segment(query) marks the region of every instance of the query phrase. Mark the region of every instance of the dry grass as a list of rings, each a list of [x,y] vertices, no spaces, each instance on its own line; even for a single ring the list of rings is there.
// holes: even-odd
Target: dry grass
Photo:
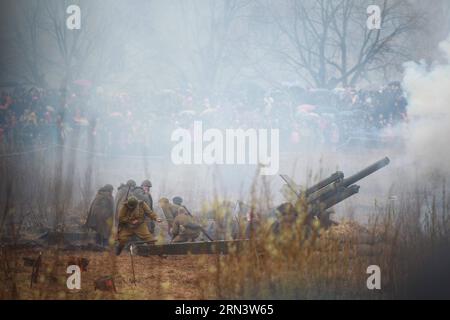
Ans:
[[[198,284],[199,279],[209,276],[207,268],[213,257],[174,256],[165,258],[155,257],[134,257],[134,265],[136,277],[136,284],[133,283],[131,264],[129,255],[124,253],[119,257],[112,256],[107,252],[100,253],[88,252],[59,252],[56,258],[56,251],[46,250],[43,255],[43,265],[38,282],[30,288],[31,267],[25,266],[22,262],[22,257],[36,257],[39,253],[29,250],[20,250],[16,252],[18,264],[14,267],[14,282],[17,287],[16,299],[127,299],[201,299],[214,298],[204,294]],[[74,256],[83,257],[91,260],[86,272],[81,272],[81,290],[69,290],[66,286],[67,277],[66,270],[68,261]],[[107,275],[113,275],[117,293],[94,290],[94,280]],[[5,280],[2,275],[2,298],[11,298],[5,287]],[[113,262],[116,266],[116,272],[111,269]],[[210,261],[204,264],[203,261]]]
[[[212,299],[216,298],[235,299],[281,299],[384,299],[409,297],[418,272],[429,269],[434,253],[438,253],[442,245],[449,245],[450,236],[449,197],[446,190],[445,174],[433,172],[420,177],[407,176],[404,184],[391,187],[391,193],[396,196],[375,204],[369,223],[363,226],[353,221],[345,221],[339,226],[327,231],[316,226],[314,236],[305,239],[303,225],[299,223],[275,239],[269,230],[271,221],[260,218],[261,226],[252,238],[249,245],[241,251],[224,255],[135,258],[137,285],[130,283],[131,273],[130,258],[125,253],[117,258],[109,253],[79,252],[66,252],[49,248],[44,251],[44,268],[38,283],[32,289],[28,288],[31,269],[23,266],[22,260],[23,256],[36,256],[37,252],[24,251],[10,247],[2,248],[0,260],[0,299]],[[24,159],[22,163],[2,159],[0,170],[3,178],[0,186],[2,235],[18,238],[29,228],[39,227],[39,223],[54,225],[78,219],[85,208],[78,206],[86,201],[74,201],[74,188],[60,168],[53,169],[37,165],[36,160]],[[65,270],[68,257],[74,255],[86,257],[91,260],[88,271],[82,275],[82,290],[74,292],[67,290],[65,284],[67,277]],[[260,212],[272,206],[273,192],[267,182],[256,176],[248,201]],[[371,291],[366,288],[367,267],[374,264],[380,266],[382,273],[382,290]],[[104,275],[114,275],[118,293],[113,294],[93,290],[93,280]],[[220,193],[216,191],[212,206],[219,204]],[[222,217],[225,213],[216,209],[216,218]],[[26,191],[20,188],[26,184]]]
[[[216,257],[215,264],[210,270],[216,280],[214,284],[202,282],[205,291],[213,293],[219,298],[240,299],[244,298],[259,299],[384,299],[428,297],[420,292],[428,290],[432,294],[449,285],[446,268],[450,266],[448,256],[450,240],[450,222],[449,199],[446,188],[445,174],[433,172],[423,175],[415,182],[390,189],[398,195],[391,197],[382,204],[375,203],[369,222],[363,226],[354,221],[344,221],[339,226],[326,231],[317,226],[314,235],[305,239],[301,219],[297,220],[297,225],[284,231],[281,237],[275,239],[269,231],[270,221],[264,222],[252,239],[250,245],[243,251],[224,256]],[[379,265],[382,273],[382,290],[368,290],[366,284],[368,276],[367,267],[371,265]],[[265,206],[258,200],[264,197],[256,197],[255,206]],[[446,291],[435,296],[450,298]],[[438,274],[433,274],[433,270],[437,270]],[[404,181],[414,180],[409,177]],[[417,181],[426,182],[419,185]],[[259,194],[255,188],[254,193]]]

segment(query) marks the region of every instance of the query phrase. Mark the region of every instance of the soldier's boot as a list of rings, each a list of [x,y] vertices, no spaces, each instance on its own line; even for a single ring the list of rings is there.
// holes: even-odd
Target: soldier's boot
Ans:
[[[117,244],[115,248],[115,252],[116,256],[119,256],[121,253],[124,247],[125,246],[121,244]]]

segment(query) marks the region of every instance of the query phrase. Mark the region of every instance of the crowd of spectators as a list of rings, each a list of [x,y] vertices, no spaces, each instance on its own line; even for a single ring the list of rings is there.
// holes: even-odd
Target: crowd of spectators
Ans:
[[[294,151],[300,148],[322,146],[335,147],[344,145],[350,139],[375,141],[397,124],[407,120],[407,102],[399,82],[394,82],[377,90],[358,90],[354,88],[341,88],[332,90],[318,89],[306,89],[292,85],[267,91],[249,90],[226,96],[210,99],[198,96],[191,90],[166,90],[161,92],[137,95],[120,92],[108,92],[100,87],[94,88],[87,82],[76,82],[68,89],[61,90],[20,87],[3,91],[0,98],[0,145],[3,150],[20,149],[46,145],[61,144],[75,140],[78,146],[83,147],[94,140],[96,152],[114,155],[121,154],[141,155],[143,150],[150,155],[163,155],[171,146],[170,137],[173,130],[179,127],[190,128],[195,120],[202,121],[204,128],[280,128],[281,151]]]

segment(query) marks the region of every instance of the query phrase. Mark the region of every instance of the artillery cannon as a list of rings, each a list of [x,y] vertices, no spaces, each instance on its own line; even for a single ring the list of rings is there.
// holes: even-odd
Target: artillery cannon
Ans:
[[[344,173],[339,171],[305,190],[301,191],[290,177],[286,175],[280,175],[290,189],[294,192],[297,197],[299,202],[306,205],[307,217],[305,223],[308,224],[314,219],[319,219],[322,227],[326,228],[333,224],[329,218],[328,209],[359,192],[360,187],[354,184],[384,167],[388,165],[390,160],[386,157],[355,174],[345,179]],[[220,241],[184,243],[147,246],[136,246],[137,254],[145,256],[151,255],[172,254],[185,254],[189,253],[194,254],[228,253],[230,246],[234,250],[239,250],[250,242],[248,239],[238,239],[230,241]],[[276,229],[275,225],[280,221],[278,221],[273,226],[272,230]],[[279,207],[283,207],[285,204]]]
[[[297,198],[297,203],[306,205],[306,209],[307,217],[305,222],[308,223],[315,219],[319,219],[321,226],[326,228],[334,223],[329,218],[328,209],[359,192],[360,187],[356,183],[386,166],[390,163],[389,158],[385,157],[355,174],[345,179],[344,173],[340,171],[334,173],[327,178],[304,190],[300,190],[295,182],[288,175],[280,175],[287,185],[295,194]],[[159,244],[152,244],[136,242],[133,245],[135,254],[143,256],[157,255],[204,254],[225,254],[232,250],[240,250],[250,243],[248,239],[238,239],[232,240],[225,240],[211,239],[207,242],[202,242]],[[68,242],[79,240],[89,240],[93,241],[93,234],[83,233],[47,233],[40,239],[47,240],[49,244],[61,241]]]
[[[320,221],[322,226],[327,227],[332,223],[329,219],[329,214],[326,214],[326,210],[341,202],[359,192],[360,186],[354,184],[384,167],[388,165],[391,162],[387,156],[346,179],[344,176],[344,172],[338,171],[327,178],[310,187],[303,191],[298,190],[297,186],[290,177],[286,175],[280,175],[287,185],[295,194],[298,198],[298,200],[303,202],[306,206],[307,216],[307,222],[309,222],[313,219],[318,218]]]

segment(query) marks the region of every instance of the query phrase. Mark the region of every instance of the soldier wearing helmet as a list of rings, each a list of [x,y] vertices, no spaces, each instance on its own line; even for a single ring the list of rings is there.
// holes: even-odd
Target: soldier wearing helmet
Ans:
[[[179,208],[180,208],[184,209],[182,211],[192,218],[192,216],[189,210],[183,203],[183,198],[179,196],[176,196],[172,199],[173,205],[171,205],[176,207],[175,215],[174,213],[174,217],[175,219],[178,215],[180,211]],[[182,219],[184,219],[183,217]]]
[[[115,199],[114,201],[115,205],[114,226],[117,227],[118,221],[118,217],[120,208],[123,201],[126,201],[127,197],[127,195],[129,196],[133,194],[133,192],[136,187],[136,183],[134,180],[130,179],[124,185],[123,183],[118,187]]]
[[[165,198],[161,198],[159,201],[159,205],[161,208],[167,221],[168,225],[168,232],[170,236],[171,234],[171,230],[173,226],[173,222],[177,215],[178,211],[181,207],[179,205],[173,204],[169,202],[169,199]]]
[[[180,207],[178,211],[177,215],[173,223],[173,227],[171,231],[173,237],[172,242],[176,243],[179,242],[191,242],[195,241],[195,239],[199,237],[201,228],[194,220],[194,219],[188,212],[184,207]]]
[[[180,206],[182,206],[183,199],[179,196],[175,196],[172,200],[173,204]]]
[[[114,212],[114,202],[112,194],[113,190],[113,185],[107,184],[98,190],[97,194],[90,206],[86,223],[86,227],[96,231],[97,235],[97,244],[103,246],[107,246],[110,237],[112,232]]]
[[[152,184],[149,180],[144,180],[141,184],[141,186],[134,188],[132,193],[138,200],[143,201],[149,206],[152,211],[153,211],[153,200],[150,191]],[[153,220],[151,220],[148,224],[149,229],[152,234],[154,234],[155,230],[155,224]]]
[[[276,235],[280,235],[283,231],[295,229],[296,221],[297,221],[298,213],[295,206],[291,202],[287,202],[278,206],[275,211],[278,217],[278,219],[272,224],[271,228],[272,232]]]
[[[122,250],[130,238],[135,235],[144,241],[150,242],[153,241],[153,236],[149,231],[145,219],[146,216],[160,223],[161,221],[145,202],[138,200],[135,196],[130,196],[127,201],[124,201],[121,205],[119,212],[118,244],[116,248],[116,255],[120,255]]]
[[[142,188],[143,187],[145,187],[143,186],[151,188],[152,186],[152,184],[150,180],[147,179],[145,180],[141,183]]]
[[[129,179],[126,184],[129,186],[134,187],[136,187],[136,183],[133,179]]]
[[[139,200],[146,202],[149,207],[153,210],[153,200],[150,191],[151,191],[152,183],[148,180],[144,180],[139,187],[135,187],[133,190],[133,195]]]

